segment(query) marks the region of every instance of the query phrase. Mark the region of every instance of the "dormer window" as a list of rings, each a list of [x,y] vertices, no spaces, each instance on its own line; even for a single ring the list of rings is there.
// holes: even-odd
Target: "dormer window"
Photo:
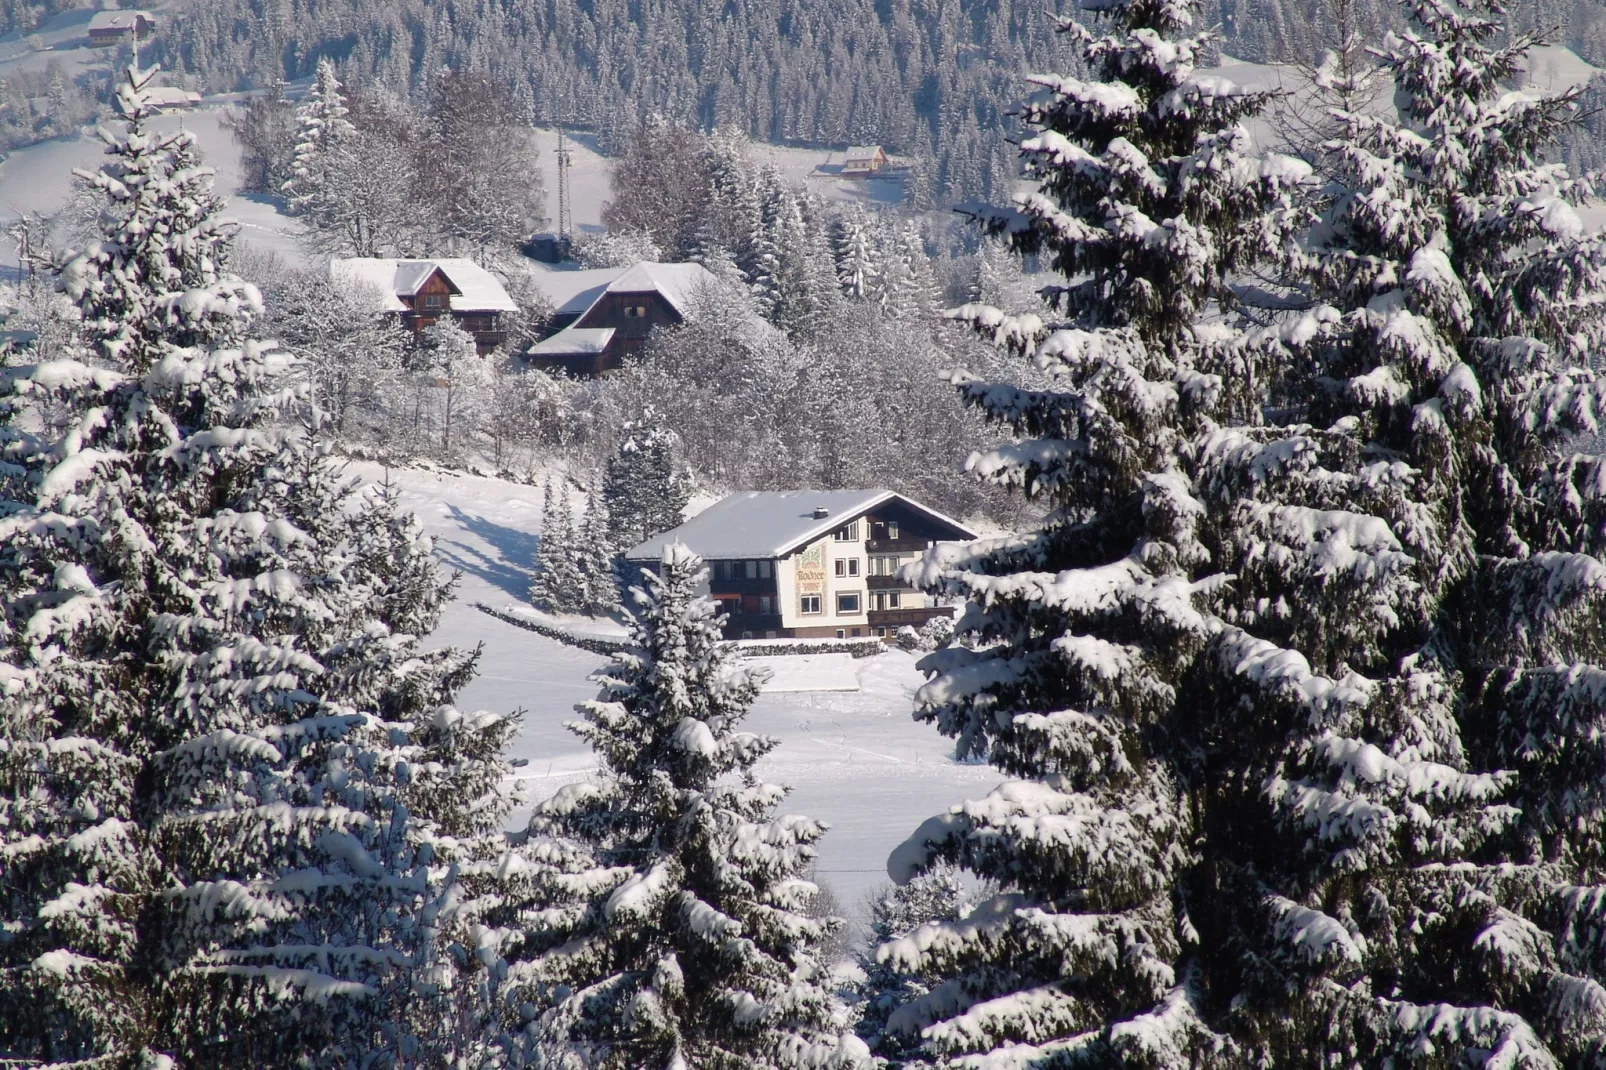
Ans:
[[[444,297],[440,294],[425,294],[421,296],[421,307],[426,310],[440,310],[444,304]]]
[[[633,304],[624,306],[624,315],[628,318],[637,319],[647,317],[647,306],[643,304]]]

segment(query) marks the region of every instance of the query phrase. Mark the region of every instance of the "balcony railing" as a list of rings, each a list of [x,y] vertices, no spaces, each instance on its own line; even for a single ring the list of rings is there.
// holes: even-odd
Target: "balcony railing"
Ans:
[[[891,610],[870,611],[868,615],[868,624],[873,627],[881,626],[892,627],[912,626],[916,628],[937,617],[951,617],[954,612],[952,607],[940,606]]]

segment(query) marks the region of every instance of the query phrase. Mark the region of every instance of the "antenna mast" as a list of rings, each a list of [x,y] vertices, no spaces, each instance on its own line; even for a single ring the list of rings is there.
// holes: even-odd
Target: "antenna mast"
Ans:
[[[557,237],[566,250],[572,239],[572,224],[570,202],[570,177],[571,157],[561,124],[558,129],[557,165],[558,185],[558,204]]]

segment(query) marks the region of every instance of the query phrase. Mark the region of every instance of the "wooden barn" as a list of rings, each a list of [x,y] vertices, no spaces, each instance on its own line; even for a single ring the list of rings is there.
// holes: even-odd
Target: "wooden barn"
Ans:
[[[654,328],[682,323],[697,290],[715,281],[702,265],[640,262],[627,268],[579,270],[532,270],[531,279],[557,309],[551,324],[554,332],[528,349],[527,360],[533,368],[591,377],[618,368],[645,343]]]

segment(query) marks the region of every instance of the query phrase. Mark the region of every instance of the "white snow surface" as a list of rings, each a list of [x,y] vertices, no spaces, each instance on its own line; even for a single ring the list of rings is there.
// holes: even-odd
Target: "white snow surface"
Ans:
[[[859,690],[859,662],[848,653],[824,653],[818,654],[743,658],[739,663],[742,668],[763,668],[771,674],[761,689],[766,693],[795,692],[850,692]]]
[[[757,701],[744,729],[780,739],[780,745],[757,765],[761,778],[793,788],[781,811],[809,815],[832,825],[818,847],[818,881],[833,889],[848,914],[862,914],[865,893],[886,882],[887,855],[926,819],[964,800],[983,797],[1001,780],[990,766],[955,762],[951,742],[911,717],[913,691],[921,682],[913,654],[891,649],[885,654],[840,665],[838,654],[743,659],[743,667],[756,663],[813,678],[816,686],[853,677],[858,690],[801,692],[776,688],[774,680]],[[445,566],[461,571],[461,582],[433,641],[465,647],[483,644],[478,676],[459,697],[464,710],[524,710],[523,730],[512,747],[513,756],[528,763],[515,772],[531,803],[592,775],[596,764],[587,746],[563,727],[576,717],[573,704],[596,697],[597,686],[585,678],[606,660],[502,622],[473,608],[473,601],[499,606],[525,598],[541,512],[541,489],[488,478],[395,468],[388,473],[402,500],[436,540],[437,555]],[[387,471],[377,463],[355,462],[349,473],[379,483]],[[523,824],[529,804],[515,812],[514,823]]]

